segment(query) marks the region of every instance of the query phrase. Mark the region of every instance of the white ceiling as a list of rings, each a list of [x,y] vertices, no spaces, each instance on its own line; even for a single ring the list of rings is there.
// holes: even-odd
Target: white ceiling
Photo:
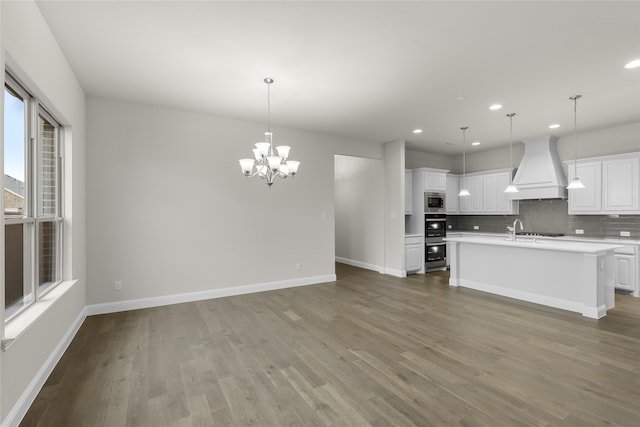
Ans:
[[[272,87],[272,119],[276,133],[279,125],[377,142],[405,139],[409,148],[448,154],[459,153],[462,147],[460,126],[468,125],[467,142],[480,140],[482,149],[509,144],[509,123],[505,113],[516,112],[513,127],[515,140],[552,132],[559,136],[573,132],[573,105],[568,96],[582,94],[578,107],[578,130],[584,131],[640,121],[640,68],[626,70],[623,65],[640,56],[640,2],[505,2],[344,2],[69,1],[39,1],[38,5],[87,94],[114,98],[260,122],[266,121],[266,87],[262,78],[269,76],[276,80]],[[505,106],[501,111],[490,111],[487,107],[497,101]],[[546,127],[554,121],[562,125],[553,132]],[[411,132],[416,126],[425,130],[419,137]]]

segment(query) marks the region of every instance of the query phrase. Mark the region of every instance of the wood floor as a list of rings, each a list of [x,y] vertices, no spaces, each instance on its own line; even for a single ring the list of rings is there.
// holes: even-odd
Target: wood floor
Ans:
[[[337,264],[338,282],[120,313],[88,317],[24,419],[22,426],[333,426],[596,426],[640,426],[640,299],[616,294],[616,308],[601,320],[461,288],[449,288],[447,272],[398,278]]]

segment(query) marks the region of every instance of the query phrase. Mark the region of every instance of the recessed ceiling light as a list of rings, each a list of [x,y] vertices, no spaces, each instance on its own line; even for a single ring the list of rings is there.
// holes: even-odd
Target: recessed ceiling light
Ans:
[[[418,128],[419,129],[414,129],[413,132],[415,134],[419,134],[423,132],[423,130]]]
[[[640,59],[636,59],[626,64],[625,67],[627,69],[631,69],[640,67]]]
[[[500,104],[494,104],[489,107],[490,110],[498,110],[502,108],[502,105]]]
[[[555,129],[560,127],[560,125],[558,124],[552,124],[547,127],[550,129]]]
[[[472,146],[476,146],[480,145],[480,142],[478,141],[473,142],[471,144]]]

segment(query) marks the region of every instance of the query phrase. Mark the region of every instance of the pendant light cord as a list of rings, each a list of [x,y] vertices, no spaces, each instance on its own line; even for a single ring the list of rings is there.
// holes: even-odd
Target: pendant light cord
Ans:
[[[575,153],[574,162],[575,174],[577,178],[577,160],[578,148],[577,125],[577,100],[582,96],[580,95],[575,95],[569,98],[569,99],[574,101],[574,135]]]
[[[469,128],[465,126],[460,128],[462,130],[463,134],[463,180],[466,184],[466,130]]]
[[[508,116],[510,120],[510,167],[512,170],[513,166],[513,135],[512,131],[513,125],[513,117],[517,114],[515,113],[510,113],[506,115]],[[511,172],[510,175],[510,184],[513,184],[513,177]]]

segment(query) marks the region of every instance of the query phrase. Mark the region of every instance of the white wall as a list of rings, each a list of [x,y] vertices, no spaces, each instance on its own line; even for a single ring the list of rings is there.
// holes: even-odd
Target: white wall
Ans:
[[[382,145],[274,127],[274,143],[291,145],[291,157],[302,162],[298,176],[292,179],[278,180],[270,189],[258,178],[248,179],[242,176],[237,159],[250,157],[254,142],[262,138],[266,125],[218,118],[206,115],[89,97],[87,103],[88,146],[87,153],[88,179],[88,304],[96,304],[193,292],[335,274],[334,191],[334,153],[351,154],[375,158],[382,158]],[[123,291],[114,291],[114,280],[123,281]]]
[[[2,24],[1,37],[3,55],[6,63],[17,75],[69,130],[65,143],[65,188],[66,192],[65,213],[65,256],[64,279],[78,279],[78,283],[62,296],[7,349],[0,354],[1,419],[4,420],[26,390],[31,382],[83,311],[85,304],[86,271],[85,248],[85,163],[85,115],[84,94],[71,69],[34,2],[0,2]]]
[[[405,156],[406,169],[413,169],[425,167],[440,169],[451,170],[456,168],[456,157],[442,154],[431,153],[423,151],[409,150],[407,148]]]
[[[384,165],[382,160],[349,156],[335,155],[335,228],[336,258],[351,264],[382,272],[384,268],[384,238]]]
[[[385,194],[385,273],[401,277],[406,275],[404,250],[405,246],[404,242],[405,228],[404,216],[405,208],[404,200],[405,176],[405,140],[384,143],[384,172]]]

